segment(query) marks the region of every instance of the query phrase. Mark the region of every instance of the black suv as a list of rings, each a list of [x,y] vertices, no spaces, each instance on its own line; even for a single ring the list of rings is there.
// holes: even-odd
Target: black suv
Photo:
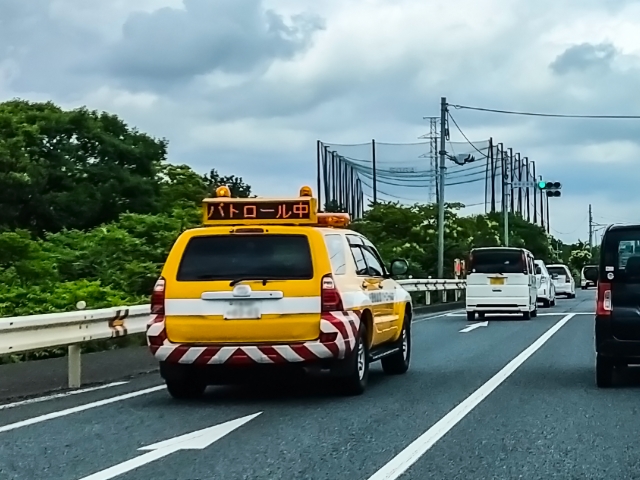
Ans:
[[[596,372],[596,383],[598,387],[611,387],[614,368],[619,368],[631,364],[640,364],[640,225],[611,225],[605,231],[601,245],[601,255],[598,275],[595,326]]]

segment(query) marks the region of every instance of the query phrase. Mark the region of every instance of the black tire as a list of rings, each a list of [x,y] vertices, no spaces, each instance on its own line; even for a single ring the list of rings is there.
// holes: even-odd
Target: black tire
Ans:
[[[409,369],[411,354],[411,327],[410,329],[411,317],[405,314],[401,335],[397,343],[400,348],[400,351],[388,356],[382,358],[381,363],[384,373],[392,375],[398,375],[406,373]]]
[[[551,302],[550,300],[550,305],[551,307],[555,307],[556,305],[556,299],[554,296],[554,298]]]
[[[596,384],[598,388],[610,388],[613,383],[613,376],[614,364],[612,360],[597,353],[596,358]]]
[[[551,304],[550,300],[546,299],[542,299],[542,303],[544,308],[550,308]]]
[[[353,396],[362,394],[366,389],[369,373],[369,346],[367,340],[367,332],[365,324],[361,323],[360,330],[356,339],[356,344],[354,349],[341,363],[340,368],[341,372],[338,379],[338,388],[343,395]]]
[[[528,312],[523,312],[523,319],[526,320],[530,320],[531,316],[531,312],[527,311]]]
[[[165,380],[166,386],[169,393],[173,398],[181,400],[190,400],[200,398],[204,393],[207,387],[206,383],[196,379],[184,379],[182,380],[173,379],[169,380]]]
[[[580,288],[582,288],[582,290],[587,290],[588,287],[585,286]]]
[[[537,305],[536,307],[531,313],[531,317],[534,318],[538,316],[538,312]]]
[[[475,312],[471,311],[472,312],[467,311],[466,313],[467,317],[467,321],[470,322],[474,321],[475,319]]]
[[[478,312],[478,315],[479,319],[484,319],[486,315],[485,312]]]
[[[568,297],[568,298],[573,299],[577,296],[576,295],[574,292],[573,294],[569,294]]]

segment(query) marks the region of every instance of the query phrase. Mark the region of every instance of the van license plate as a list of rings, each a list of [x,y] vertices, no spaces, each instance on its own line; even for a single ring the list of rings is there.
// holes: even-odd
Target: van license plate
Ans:
[[[224,314],[224,319],[257,319],[261,318],[261,314],[259,302],[253,301],[246,301],[230,301]]]
[[[493,285],[504,285],[504,278],[497,277],[499,278],[490,278],[490,284]]]

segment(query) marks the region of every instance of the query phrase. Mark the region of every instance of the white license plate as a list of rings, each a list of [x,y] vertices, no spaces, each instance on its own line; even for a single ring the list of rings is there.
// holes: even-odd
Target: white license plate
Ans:
[[[257,319],[261,318],[260,304],[256,301],[247,301],[244,300],[240,301],[230,301],[224,314],[224,319]]]

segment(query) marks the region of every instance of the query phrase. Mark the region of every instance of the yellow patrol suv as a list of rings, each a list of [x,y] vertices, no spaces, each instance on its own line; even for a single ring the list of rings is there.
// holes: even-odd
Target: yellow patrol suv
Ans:
[[[412,304],[410,295],[392,277],[406,273],[408,266],[405,260],[393,260],[388,270],[371,242],[359,233],[346,229],[350,219],[347,214],[319,213],[310,187],[302,187],[299,197],[286,199],[231,198],[229,187],[216,189],[216,197],[203,200],[203,227],[183,231],[173,246],[152,293],[150,322],[147,327],[147,339],[150,350],[159,362],[161,374],[173,398],[192,398],[202,395],[207,385],[235,382],[249,372],[255,373],[263,368],[312,367],[331,370],[344,394],[360,395],[366,387],[370,362],[380,360],[384,371],[390,374],[402,374],[408,370],[410,360]]]

